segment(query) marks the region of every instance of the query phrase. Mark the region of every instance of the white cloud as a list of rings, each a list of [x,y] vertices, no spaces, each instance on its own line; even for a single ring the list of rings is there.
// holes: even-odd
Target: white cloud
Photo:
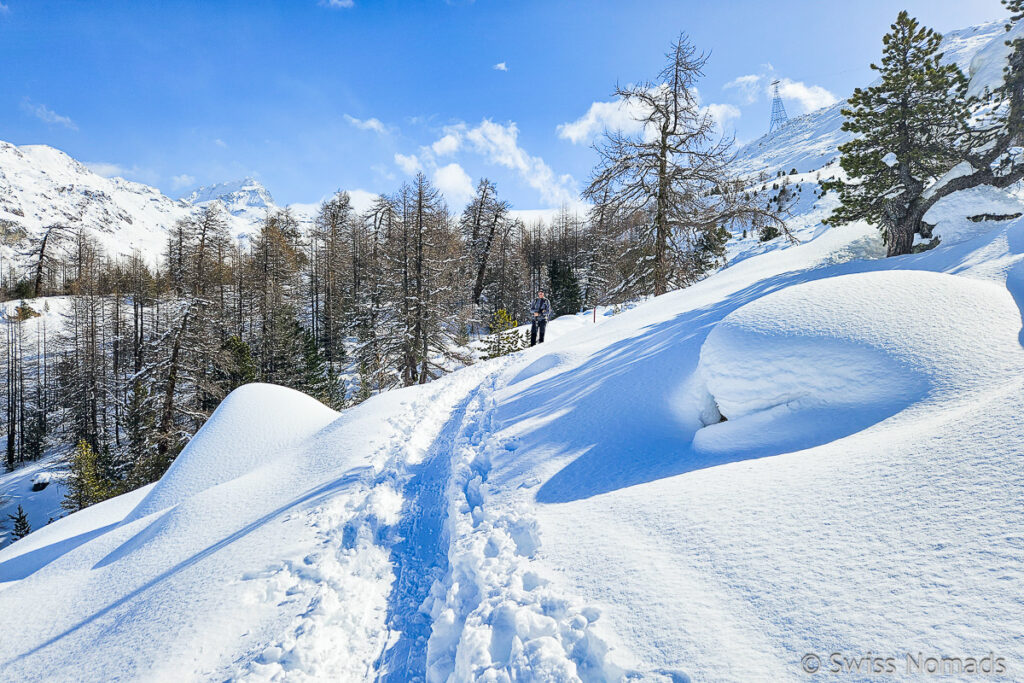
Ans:
[[[30,99],[26,97],[21,102],[21,107],[22,111],[48,124],[55,125],[60,125],[71,130],[77,131],[78,127],[71,118],[59,114],[42,104],[33,103]]]
[[[508,68],[506,62],[499,62],[492,67],[494,70],[506,72],[508,71]]]
[[[437,168],[433,175],[433,182],[453,207],[459,207],[468,202],[474,193],[474,189],[471,177],[466,172],[459,163],[451,163],[445,166]]]
[[[565,203],[574,204],[578,202],[578,195],[573,178],[567,174],[556,176],[552,169],[541,158],[529,155],[518,143],[518,128],[514,122],[504,126],[485,119],[480,125],[467,131],[466,138],[487,161],[513,170],[531,187],[538,191],[542,199],[550,205],[555,206]]]
[[[118,176],[123,177],[126,172],[120,165],[106,162],[84,162],[84,165],[91,171],[99,175],[106,177],[114,177]]]
[[[395,162],[403,172],[409,175],[413,175],[422,169],[421,163],[416,155],[404,155],[400,153],[395,153],[394,158]]]
[[[171,178],[171,182],[173,189],[177,190],[196,184],[196,178],[187,174],[180,174]]]
[[[757,74],[750,74],[737,77],[723,86],[724,89],[734,89],[738,90],[745,104],[751,104],[757,101],[759,95],[763,88],[762,83],[765,77]]]
[[[219,138],[218,138],[213,141],[215,145],[222,148],[226,148],[228,147],[227,143],[223,140]]]
[[[461,135],[457,130],[453,129],[452,131],[447,133],[441,138],[434,142],[431,146],[431,150],[438,156],[443,156],[453,154],[458,151],[461,145]]]
[[[320,5],[334,9],[345,9],[354,7],[355,3],[354,0],[320,0]]]
[[[439,158],[455,154],[477,154],[488,163],[510,169],[527,185],[537,192],[545,205],[555,207],[563,205],[578,206],[580,202],[575,181],[570,174],[558,175],[539,157],[530,155],[518,143],[518,129],[515,123],[504,125],[485,119],[479,125],[472,127],[463,122],[444,127],[442,136],[430,145],[420,147],[416,155],[395,154],[395,163],[408,175],[424,170],[428,173],[453,205],[464,203],[474,191],[472,179],[459,163],[439,164]]]
[[[807,85],[802,82],[794,81],[787,78],[780,79],[779,88],[780,94],[783,98],[792,99],[799,101],[805,113],[829,106],[838,101],[836,96],[823,87],[815,85]]]
[[[780,78],[779,83],[779,92],[784,99],[795,100],[799,103],[800,113],[807,113],[833,104],[839,100],[835,95],[822,86],[810,85],[787,78]],[[776,79],[774,68],[771,64],[763,64],[761,74],[751,74],[740,76],[725,84],[722,88],[737,90],[743,104],[751,104],[760,100],[762,95],[769,100],[772,96],[771,82]]]
[[[385,136],[389,132],[386,126],[377,118],[359,119],[345,113],[344,118],[352,125],[363,130],[371,130]]]
[[[644,126],[641,120],[644,116],[643,110],[636,104],[628,104],[621,99],[607,102],[593,102],[586,113],[575,121],[561,124],[557,127],[559,137],[568,140],[574,144],[589,143],[598,135],[606,130],[617,131],[627,134],[634,134],[640,132]]]
[[[0,3],[0,14],[5,14],[9,13],[10,9],[9,6],[1,2]]]
[[[724,132],[732,121],[739,118],[741,115],[739,108],[730,104],[720,104],[714,103],[707,106],[706,110],[714,120],[720,130]]]
[[[118,177],[145,183],[151,185],[155,185],[159,180],[159,175],[155,170],[134,165],[131,167],[125,167],[115,163],[107,162],[83,162],[84,166],[94,173],[109,178],[113,178]]]

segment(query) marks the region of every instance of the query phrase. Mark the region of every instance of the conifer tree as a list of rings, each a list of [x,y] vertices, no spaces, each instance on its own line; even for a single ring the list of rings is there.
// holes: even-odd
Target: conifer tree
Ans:
[[[910,253],[915,233],[930,236],[930,229],[921,223],[928,206],[924,196],[925,189],[954,165],[963,156],[959,145],[967,131],[966,79],[955,63],[943,64],[939,49],[942,37],[902,11],[884,39],[881,65],[870,65],[880,76],[880,84],[856,90],[849,100],[850,108],[842,110],[846,119],[842,130],[856,134],[854,139],[840,146],[841,164],[848,180],[837,179],[822,183],[825,189],[838,191],[841,204],[827,220],[829,224],[838,225],[864,219],[881,227],[889,256]]]
[[[503,356],[525,348],[526,337],[515,330],[520,324],[504,309],[500,309],[494,314],[491,324],[491,333],[486,346],[486,358],[490,359]]]
[[[580,311],[583,303],[578,280],[572,268],[559,259],[552,259],[549,265],[549,288],[553,310],[556,315],[573,314]]]
[[[460,221],[460,228],[466,247],[470,263],[470,277],[472,281],[472,290],[471,297],[474,305],[479,305],[484,291],[490,258],[496,237],[500,235],[509,210],[508,203],[497,199],[496,189],[493,183],[485,178],[478,183],[476,194],[464,211]]]
[[[929,207],[942,198],[960,190],[986,185],[1005,189],[1024,179],[1024,154],[1021,150],[1024,145],[1024,37],[1018,37],[1004,42],[1010,48],[1003,71],[1003,80],[993,91],[984,93],[974,101],[976,122],[967,137],[963,157],[969,167],[966,171],[930,189],[928,201]],[[1003,4],[1011,13],[1010,21],[1006,26],[1007,31],[1014,29],[1024,17],[1024,0],[1003,0]]]
[[[65,509],[74,512],[117,495],[117,490],[106,474],[102,459],[87,441],[82,438],[68,457],[68,466],[69,474],[65,482],[67,490],[62,505]]]
[[[15,540],[19,540],[31,533],[31,528],[26,514],[23,509],[23,507],[19,504],[15,515],[8,515],[9,519],[13,522],[13,527],[11,537]]]

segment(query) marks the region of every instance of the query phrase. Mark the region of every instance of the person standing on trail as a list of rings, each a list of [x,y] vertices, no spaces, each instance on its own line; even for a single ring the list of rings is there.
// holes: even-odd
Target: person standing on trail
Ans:
[[[550,303],[545,297],[545,292],[541,290],[531,305],[530,310],[532,314],[531,339],[531,347],[544,341],[547,318],[551,311]]]

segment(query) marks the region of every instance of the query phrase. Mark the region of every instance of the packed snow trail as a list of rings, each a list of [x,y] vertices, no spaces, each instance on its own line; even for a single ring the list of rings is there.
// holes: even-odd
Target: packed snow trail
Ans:
[[[411,476],[403,488],[404,503],[401,520],[392,533],[391,560],[395,568],[396,577],[388,601],[387,629],[396,639],[390,639],[375,667],[379,681],[420,681],[426,666],[426,648],[431,628],[429,616],[422,608],[434,583],[440,580],[447,569],[447,548],[445,541],[446,486],[451,472],[451,455],[455,438],[463,423],[468,405],[476,394],[475,390],[460,402],[430,450],[428,457],[410,470]]]

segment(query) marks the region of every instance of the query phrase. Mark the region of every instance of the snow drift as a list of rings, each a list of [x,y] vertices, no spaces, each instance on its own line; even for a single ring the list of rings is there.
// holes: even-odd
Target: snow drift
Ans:
[[[1004,332],[1012,328],[1020,313],[1003,287],[927,272],[895,271],[849,275],[797,285],[763,297],[726,316],[713,330],[700,351],[700,371],[710,396],[728,421],[698,431],[694,444],[699,451],[736,451],[774,447],[781,452],[824,443],[859,430],[916,403],[941,401],[946,394],[960,395],[974,387],[997,383],[1012,367],[1005,348],[1016,345]],[[978,338],[989,342],[979,347]]]

